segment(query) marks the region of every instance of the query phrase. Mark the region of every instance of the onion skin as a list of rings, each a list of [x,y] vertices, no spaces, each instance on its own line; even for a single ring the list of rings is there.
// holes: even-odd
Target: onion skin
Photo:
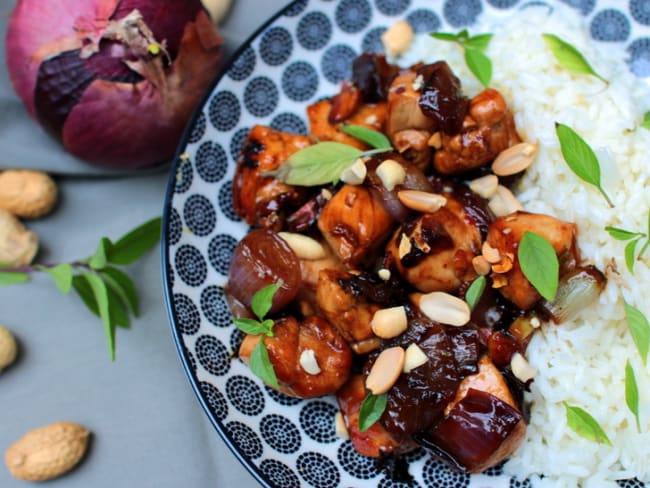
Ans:
[[[191,113],[220,67],[222,41],[199,0],[176,2],[172,0],[132,0],[54,1],[19,0],[11,16],[7,32],[6,55],[10,77],[15,90],[31,116],[61,141],[67,151],[88,163],[122,169],[135,169],[162,163],[172,157]],[[150,30],[152,36],[126,40],[116,28],[135,11],[140,13],[144,28],[138,32]],[[160,54],[152,55],[146,49],[152,42],[162,46]]]

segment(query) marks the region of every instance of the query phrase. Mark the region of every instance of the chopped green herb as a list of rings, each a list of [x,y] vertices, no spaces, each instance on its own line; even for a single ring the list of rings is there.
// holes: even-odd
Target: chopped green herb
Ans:
[[[607,435],[595,419],[586,411],[579,407],[570,405],[563,401],[565,408],[568,427],[582,437],[588,440],[599,443],[608,445],[612,445]]]
[[[640,434],[641,430],[639,415],[639,396],[637,383],[633,367],[628,359],[626,362],[625,373],[625,397],[627,406],[634,416],[636,421],[637,430]]]
[[[531,231],[526,231],[523,236],[520,242],[517,250],[519,263],[523,273],[530,282],[535,288],[546,300],[551,301],[555,298],[559,282],[559,264],[556,252],[551,244],[543,237]]]
[[[642,363],[646,366],[647,362],[648,351],[650,346],[650,325],[645,315],[633,306],[624,300],[624,303],[626,318],[631,335],[641,357]]]
[[[572,72],[580,74],[586,74],[594,76],[608,84],[607,80],[598,74],[591,66],[582,54],[572,45],[553,34],[543,34],[544,41],[549,48],[560,65]]]
[[[469,304],[470,309],[474,309],[474,308],[479,301],[485,289],[486,285],[486,280],[485,276],[480,276],[474,280],[467,290],[465,296],[465,301]]]
[[[566,162],[572,171],[580,178],[584,181],[595,186],[599,190],[606,200],[610,207],[614,207],[612,202],[604,190],[601,185],[601,179],[600,166],[597,158],[591,147],[571,128],[564,124],[556,123],[556,131],[561,147],[561,151]]]
[[[380,419],[387,405],[387,394],[375,395],[368,393],[361,405],[359,412],[358,423],[360,432],[364,432]]]

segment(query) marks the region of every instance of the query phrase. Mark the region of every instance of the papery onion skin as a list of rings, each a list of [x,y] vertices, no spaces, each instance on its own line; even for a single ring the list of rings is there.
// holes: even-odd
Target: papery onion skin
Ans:
[[[12,84],[30,114],[62,141],[66,150],[86,162],[121,169],[134,169],[162,163],[171,158],[192,112],[220,67],[222,39],[211,23],[199,0],[176,1],[172,0],[123,0],[61,1],[19,0],[9,20],[6,43],[6,59]],[[147,53],[147,38],[137,47],[110,34],[112,28],[135,11],[139,12],[144,23],[162,49],[158,55]]]

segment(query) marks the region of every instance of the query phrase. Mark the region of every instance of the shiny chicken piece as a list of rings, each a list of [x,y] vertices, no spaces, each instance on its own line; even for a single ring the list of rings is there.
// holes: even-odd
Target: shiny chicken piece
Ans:
[[[542,298],[524,275],[517,258],[517,248],[525,232],[530,231],[535,232],[549,241],[556,252],[560,265],[560,276],[576,267],[579,260],[579,256],[576,244],[576,224],[568,223],[547,215],[524,212],[517,212],[510,215],[498,218],[490,225],[486,241],[493,248],[499,252],[501,268],[496,268],[506,272],[493,274],[497,281],[504,280],[499,290],[504,297],[523,310],[527,310],[531,308]]]
[[[345,265],[352,268],[371,257],[375,249],[383,243],[385,238],[391,230],[392,220],[390,216],[381,204],[376,201],[369,189],[361,186],[344,185],[339,190],[327,203],[322,210],[317,223],[319,229],[332,249]]]
[[[273,328],[274,337],[264,337],[264,342],[277,377],[281,391],[288,395],[301,398],[312,398],[334,393],[346,382],[350,374],[352,359],[352,353],[348,345],[328,322],[318,316],[308,317],[299,323],[296,318],[288,316],[277,320]],[[247,364],[251,354],[262,336],[257,335],[247,335],[239,348],[239,357]],[[317,374],[309,374],[301,364],[301,354],[308,350],[313,350],[320,372]]]
[[[404,279],[421,292],[442,291],[451,292],[455,291],[466,281],[472,280],[476,276],[472,264],[473,257],[480,253],[482,241],[480,229],[478,225],[465,209],[464,205],[450,194],[445,194],[447,201],[446,205],[434,213],[421,214],[411,221],[403,225],[387,245],[387,252],[391,254],[398,270]]]
[[[319,308],[328,321],[334,326],[348,343],[352,344],[366,341],[375,337],[370,325],[374,313],[381,308],[378,304],[370,303],[355,295],[350,288],[344,286],[346,278],[350,277],[349,273],[332,270],[322,270],[319,275],[316,297]]]
[[[460,133],[450,135],[442,133],[441,148],[434,154],[434,167],[440,174],[455,175],[470,171],[490,162],[501,152],[509,147],[521,142],[516,130],[513,117],[502,95],[494,89],[486,89],[471,99],[468,113],[463,122],[463,126]]]
[[[311,141],[306,136],[284,133],[265,126],[256,125],[251,130],[243,144],[237,163],[233,184],[233,204],[236,212],[250,225],[257,225],[278,230],[281,225],[283,209],[298,207],[304,198],[303,190],[283,183],[270,176],[264,176],[263,173],[275,170],[295,152],[310,145]]]
[[[361,433],[358,420],[360,407],[366,395],[364,375],[353,375],[349,380],[337,393],[337,400],[341,411],[351,440],[356,451],[362,455],[370,457],[377,458],[393,453],[398,454],[407,451],[404,445],[395,440],[385,428],[378,421]]]

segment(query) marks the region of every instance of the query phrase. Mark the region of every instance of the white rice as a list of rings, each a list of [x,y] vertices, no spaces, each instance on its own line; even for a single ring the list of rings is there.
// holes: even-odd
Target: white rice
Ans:
[[[650,318],[650,301],[645,296],[650,280],[650,253],[635,264],[633,276],[627,271],[623,255],[625,244],[610,237],[603,227],[611,225],[642,232],[647,232],[650,195],[650,131],[637,127],[650,105],[650,88],[629,73],[623,49],[591,41],[581,18],[573,10],[557,5],[550,16],[546,8],[529,8],[509,18],[483,18],[470,34],[495,33],[487,52],[493,63],[493,86],[505,96],[515,114],[518,131],[524,140],[539,143],[538,158],[521,183],[518,195],[526,210],[552,215],[578,224],[580,250],[585,261],[606,272],[609,281],[597,305],[583,311],[576,320],[557,326],[546,324],[527,349],[529,361],[539,372],[526,399],[533,401],[527,440],[504,467],[506,473],[522,479],[530,477],[534,487],[616,487],[615,479],[636,477],[650,483],[650,372],[642,362],[628,330],[623,307],[623,298]],[[600,159],[603,187],[616,206],[612,210],[596,188],[579,180],[563,161],[555,133],[554,122],[570,125],[595,149]],[[458,46],[424,36],[417,38],[411,50],[398,61],[402,64],[445,59],[462,81],[465,92],[471,97],[482,88],[465,65]],[[579,49],[608,84],[592,76],[574,74],[559,66],[544,42],[541,33],[554,33]],[[583,439],[567,427],[563,401],[586,409],[599,423],[614,445],[608,446]],[[624,368],[628,358],[635,370],[640,396],[641,433],[637,432],[635,420],[625,403]]]

